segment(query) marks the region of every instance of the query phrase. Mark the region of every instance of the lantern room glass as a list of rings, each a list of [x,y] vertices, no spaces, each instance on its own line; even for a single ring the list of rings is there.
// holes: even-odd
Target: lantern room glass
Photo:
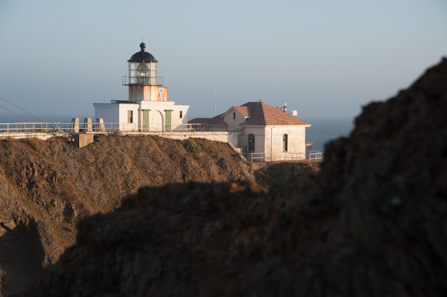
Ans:
[[[149,63],[141,62],[129,62],[129,75],[130,83],[133,84],[149,84],[150,80],[150,72]]]

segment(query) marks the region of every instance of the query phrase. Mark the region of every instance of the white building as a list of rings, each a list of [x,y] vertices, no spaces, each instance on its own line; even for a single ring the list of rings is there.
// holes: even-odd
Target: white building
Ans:
[[[94,103],[96,120],[100,123],[100,129],[105,131],[118,130],[134,134],[134,132],[145,134],[163,132],[163,136],[178,139],[185,139],[191,137],[196,137],[228,142],[253,161],[301,160],[306,158],[312,143],[305,143],[305,128],[311,125],[288,114],[287,107],[279,108],[270,106],[262,102],[249,102],[241,106],[233,106],[226,112],[213,118],[198,118],[188,122],[189,105],[177,105],[172,101],[167,101],[167,88],[162,85],[162,77],[157,77],[157,60],[149,53],[145,52],[145,43],[140,43],[141,50],[133,55],[128,61],[129,72],[127,77],[123,77],[123,85],[128,86],[129,90],[128,100],[113,100],[109,103]]]
[[[109,103],[94,103],[95,113],[95,117],[98,122],[101,117],[105,124],[106,128],[114,127],[122,131],[171,131],[177,129],[183,125],[188,124],[188,115],[189,105],[177,105],[172,101],[167,101],[167,88],[162,86],[163,77],[157,77],[157,65],[158,61],[149,53],[145,51],[145,43],[140,44],[141,51],[137,52],[128,60],[129,66],[129,72],[127,77],[123,77],[123,85],[129,86],[129,97],[127,101],[113,100]]]
[[[287,106],[280,108],[270,106],[262,102],[249,102],[241,106],[233,106],[226,112],[213,118],[198,118],[190,121],[190,123],[202,123],[207,124],[210,131],[228,131],[238,134],[238,142],[235,146],[241,148],[242,152],[250,159],[254,161],[266,161],[302,159],[306,159],[306,146],[311,149],[312,143],[305,141],[305,128],[312,125],[303,121],[288,114]]]

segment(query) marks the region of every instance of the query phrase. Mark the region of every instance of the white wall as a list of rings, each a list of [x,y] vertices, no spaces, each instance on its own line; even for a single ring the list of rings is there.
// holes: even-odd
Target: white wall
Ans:
[[[106,103],[94,103],[95,111],[95,118],[103,118],[104,123],[120,123],[120,130],[132,131],[138,129],[139,113],[138,114],[139,105],[135,103],[122,103],[118,104]],[[128,123],[128,110],[133,110],[133,123]]]
[[[174,105],[175,108],[173,112],[173,122],[175,118],[175,123],[178,125],[184,124],[188,124],[188,121],[189,105]],[[182,111],[183,115],[182,119],[181,117],[180,119],[179,112]],[[174,115],[175,113],[175,117]]]
[[[103,118],[103,119],[105,123],[109,123],[113,122],[114,123],[118,123],[119,121],[119,105],[117,104],[103,103],[94,103],[95,113],[95,119],[98,118]]]
[[[247,146],[247,152],[249,148],[248,145],[248,138],[249,134],[254,134],[255,136],[255,151],[253,152],[265,152],[265,129],[263,126],[259,127],[252,126],[248,127],[248,126],[243,127],[243,132],[239,135],[238,139],[238,143],[237,147]]]
[[[240,124],[246,121],[246,118],[238,111],[233,108],[231,108],[224,116],[224,121],[227,125],[227,131],[232,131],[241,129],[240,128]],[[235,114],[235,119],[233,119],[233,114]]]
[[[188,119],[189,105],[175,105],[175,102],[169,101],[147,101],[146,100],[133,103],[94,103],[95,111],[95,118],[103,118],[105,123],[120,123],[120,130],[127,131],[135,131],[142,128],[142,121],[143,109],[150,109],[149,116],[150,131],[161,131],[164,129],[165,121],[165,110],[172,110],[171,115],[171,121],[172,129],[175,129],[182,125],[188,124]],[[133,123],[128,123],[128,111],[133,110]],[[180,119],[180,111],[182,111],[183,117]]]
[[[288,153],[305,153],[305,126],[301,125],[294,126],[290,125],[286,125],[282,126],[277,125],[275,126],[266,126],[265,131],[266,135],[265,140],[265,147],[266,153],[271,153],[272,151],[274,155],[278,156],[284,153],[283,146],[283,138],[284,134],[288,134]],[[273,140],[271,137],[271,131],[273,135]]]
[[[183,124],[188,124],[188,117],[189,105],[175,105],[175,102],[171,101],[140,101],[141,119],[142,117],[142,109],[150,109],[149,115],[150,119],[150,124],[157,130],[151,129],[151,131],[161,131],[163,126],[165,123],[165,110],[172,110],[171,115],[171,121],[172,129],[175,129],[179,126]],[[184,117],[180,118],[180,110],[183,114]]]
[[[115,104],[119,106],[119,116],[120,130],[127,131],[137,131],[139,128],[139,124],[138,126],[139,120],[139,106],[138,104],[130,103],[122,103],[118,104]],[[132,123],[128,123],[128,112],[129,110],[133,111],[133,119]]]
[[[248,138],[249,134],[255,134],[255,148],[254,153],[264,153],[268,158],[272,158],[273,154],[273,160],[280,160],[295,159],[299,158],[304,159],[305,153],[305,126],[293,126],[289,125],[279,126],[268,126],[263,126],[259,127],[255,126],[243,126],[243,132],[239,134],[237,147],[247,146],[247,153],[248,151]],[[284,150],[283,137],[285,133],[288,135],[288,149],[286,153]],[[272,132],[273,138],[270,136]]]

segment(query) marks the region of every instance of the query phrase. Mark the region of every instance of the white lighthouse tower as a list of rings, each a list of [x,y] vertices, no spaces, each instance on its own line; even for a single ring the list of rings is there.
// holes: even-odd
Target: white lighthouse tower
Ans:
[[[189,105],[175,105],[175,102],[167,100],[167,88],[163,86],[163,77],[157,76],[157,65],[158,61],[149,53],[145,51],[146,45],[142,42],[140,45],[140,51],[131,56],[128,62],[128,76],[123,76],[123,85],[128,86],[129,93],[128,100],[111,100],[111,103],[94,103],[95,111],[95,117],[98,119],[102,118],[105,124],[113,125],[117,127],[122,131],[171,131],[176,129],[182,125],[188,124],[188,115]]]

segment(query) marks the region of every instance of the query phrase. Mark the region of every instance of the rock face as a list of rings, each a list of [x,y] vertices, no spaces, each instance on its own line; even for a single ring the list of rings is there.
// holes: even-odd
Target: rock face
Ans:
[[[447,60],[443,59],[440,64],[430,69],[406,91],[387,101],[366,106],[350,137],[337,140],[327,145],[322,171],[306,175],[299,175],[282,187],[274,186],[268,193],[256,183],[245,181],[216,184],[192,183],[143,188],[123,201],[120,208],[112,213],[94,215],[79,222],[78,243],[66,251],[55,266],[50,268],[26,296],[331,296],[447,296],[447,288],[447,110]]]
[[[55,262],[66,248],[75,243],[76,223],[86,215],[109,212],[119,206],[123,197],[136,192],[140,187],[149,185],[160,186],[170,182],[182,183],[189,181],[217,183],[243,177],[251,180],[254,178],[250,167],[227,144],[197,139],[190,139],[184,142],[156,137],[134,137],[104,136],[98,138],[96,142],[82,149],[75,148],[67,142],[30,140],[0,140],[0,275],[1,295],[8,296],[24,289],[43,268]]]
[[[306,175],[310,173],[314,173],[318,172],[321,168],[321,162],[310,163],[304,162],[277,162],[273,163],[268,163],[261,168],[255,171],[255,175],[256,181],[261,185],[266,188],[277,186],[282,187],[284,183],[292,182],[296,179],[301,175]]]

